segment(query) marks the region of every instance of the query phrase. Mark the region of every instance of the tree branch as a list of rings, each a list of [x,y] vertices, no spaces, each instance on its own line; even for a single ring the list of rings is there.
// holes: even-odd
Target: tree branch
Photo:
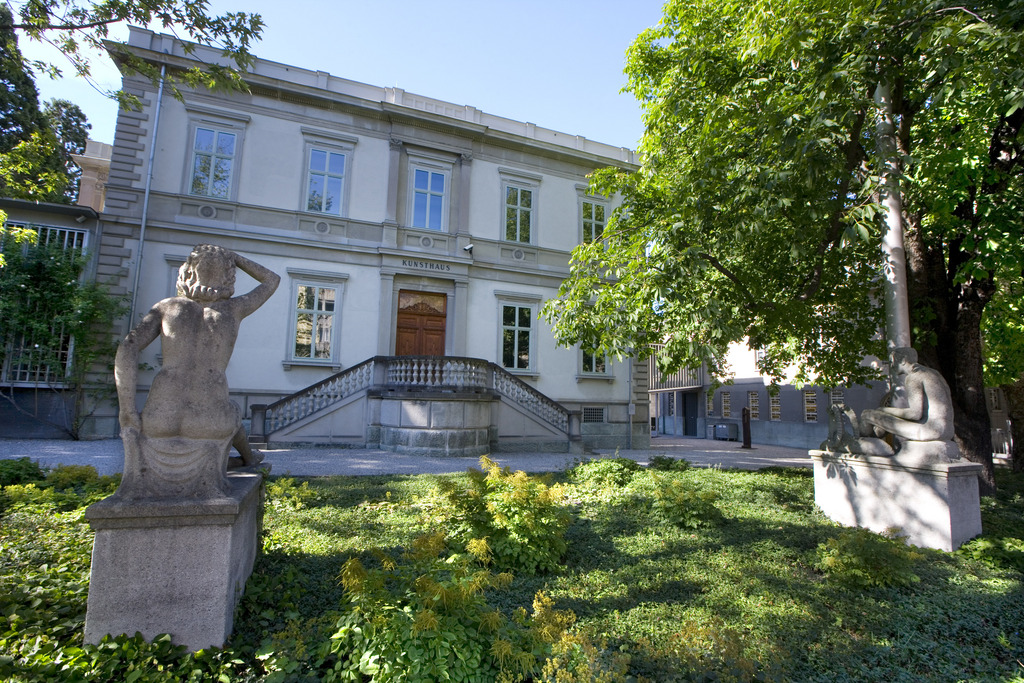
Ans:
[[[12,24],[9,28],[13,30],[38,31],[57,30],[61,31],[66,30],[70,31],[91,29],[116,23],[124,20],[114,18],[81,24],[46,24],[42,25],[24,24]]]
[[[774,305],[770,302],[762,302],[757,300],[752,294],[748,288],[739,278],[739,277],[727,268],[716,258],[705,252],[699,252],[697,255],[709,263],[716,270],[737,286],[741,293],[747,300],[749,307],[754,308],[761,307],[774,309]]]
[[[974,17],[978,21],[985,24],[989,24],[989,22],[974,12],[965,7],[959,6],[957,7],[940,8],[936,10],[936,13],[953,12],[962,12]]]

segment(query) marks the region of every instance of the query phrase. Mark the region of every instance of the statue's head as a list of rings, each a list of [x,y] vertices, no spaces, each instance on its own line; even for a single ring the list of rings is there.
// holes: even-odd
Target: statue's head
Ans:
[[[206,303],[230,298],[234,294],[235,266],[232,254],[227,250],[214,245],[203,244],[195,247],[179,270],[177,285],[178,294],[201,303]]]
[[[891,355],[891,367],[896,370],[905,374],[909,372],[918,361],[918,355],[916,350],[911,347],[897,347],[892,350]]]

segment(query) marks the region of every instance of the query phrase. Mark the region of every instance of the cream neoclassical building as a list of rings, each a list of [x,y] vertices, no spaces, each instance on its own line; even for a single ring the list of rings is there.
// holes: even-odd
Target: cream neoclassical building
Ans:
[[[408,452],[477,453],[504,449],[645,446],[649,438],[646,364],[595,356],[577,348],[559,348],[539,312],[567,274],[570,252],[579,242],[599,236],[617,200],[588,193],[587,173],[607,165],[636,169],[635,152],[391,88],[381,88],[279,63],[257,60],[246,78],[249,92],[184,91],[181,101],[136,76],[126,75],[122,86],[142,99],[142,110],[119,112],[99,244],[98,276],[132,298],[134,325],[156,300],[172,295],[176,271],[194,244],[210,242],[235,250],[282,275],[282,285],[268,303],[244,322],[228,372],[229,384],[255,435],[271,441],[381,446]],[[170,70],[219,60],[219,53],[199,47],[188,57],[173,37],[133,28],[127,46],[110,45],[112,56],[125,48]],[[144,352],[139,391],[142,400],[160,360],[158,344]],[[113,412],[96,420],[96,432],[115,433]],[[239,273],[238,293],[255,284]]]

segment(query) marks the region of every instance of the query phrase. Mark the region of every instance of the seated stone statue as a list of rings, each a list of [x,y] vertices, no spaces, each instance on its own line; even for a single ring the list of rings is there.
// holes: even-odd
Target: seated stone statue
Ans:
[[[943,377],[935,370],[917,363],[917,353],[912,347],[896,348],[892,354],[892,364],[908,405],[902,408],[889,406],[864,410],[858,418],[853,411],[843,406],[833,406],[830,412],[829,439],[821,445],[823,450],[871,455],[894,456],[901,461],[926,462],[952,462],[960,459],[959,450],[953,441],[954,429],[952,400],[949,388]],[[844,418],[849,421],[851,432],[847,433],[844,428]],[[887,434],[893,436],[893,447],[884,438]]]
[[[178,272],[178,295],[158,302],[120,344],[115,359],[115,379],[120,407],[119,419],[125,448],[125,470],[118,496],[125,498],[214,497],[227,491],[225,473],[232,444],[238,451],[244,464],[253,465],[259,460],[247,442],[238,406],[230,401],[225,373],[242,320],[266,302],[276,289],[280,279],[275,273],[226,249],[211,245],[198,245]],[[162,367],[155,376],[141,415],[136,408],[136,389],[139,352],[159,337],[162,345]],[[233,298],[236,266],[261,283],[247,294]]]

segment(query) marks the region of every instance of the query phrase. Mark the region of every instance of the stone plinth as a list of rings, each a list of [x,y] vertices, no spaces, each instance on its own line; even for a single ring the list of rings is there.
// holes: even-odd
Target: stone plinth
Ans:
[[[114,495],[87,508],[86,516],[95,533],[84,642],[97,644],[106,634],[140,633],[148,640],[162,633],[170,633],[174,642],[194,650],[223,645],[232,631],[234,609],[251,572],[258,547],[262,508],[261,491],[262,474],[232,472],[227,476],[228,494],[223,498],[144,501],[125,501]]]
[[[982,532],[978,482],[981,465],[965,461],[948,463],[909,464],[890,457],[859,456],[812,449],[810,454],[814,462],[815,502],[829,518],[844,525],[863,527],[879,533],[893,527],[899,528],[912,545],[951,551]]]

